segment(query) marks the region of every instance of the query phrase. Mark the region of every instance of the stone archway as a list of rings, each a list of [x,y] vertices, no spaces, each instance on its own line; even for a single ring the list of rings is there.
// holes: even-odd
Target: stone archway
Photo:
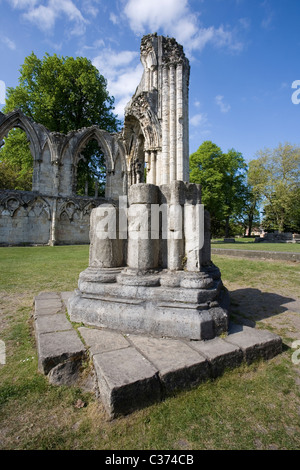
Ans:
[[[126,181],[127,179],[126,170],[125,149],[119,134],[111,134],[106,131],[102,130],[97,126],[90,126],[92,127],[82,129],[76,132],[71,135],[66,148],[62,155],[62,162],[69,156],[72,161],[72,182],[73,194],[76,186],[76,172],[78,163],[80,159],[80,154],[89,141],[94,140],[97,142],[99,147],[103,152],[105,160],[106,172],[106,178],[105,197],[110,198],[115,198],[126,193]]]
[[[42,148],[41,146],[39,132],[38,127],[44,127],[40,125],[35,123],[23,114],[21,110],[17,110],[12,112],[5,115],[2,113],[0,113],[0,141],[7,135],[10,130],[17,127],[23,130],[26,134],[30,144],[30,147],[34,160],[39,160],[41,157]]]
[[[125,117],[123,133],[126,151],[127,168],[129,176],[129,185],[138,182],[145,182],[145,178],[147,183],[156,184],[160,184],[158,166],[160,165],[161,153],[161,126],[157,114],[148,98],[148,94],[144,92],[136,96],[130,103],[125,111]],[[145,168],[146,174],[139,178],[139,174],[141,168]]]
[[[43,146],[46,142],[48,137],[48,130],[43,126],[34,122],[23,114],[21,110],[16,110],[7,114],[0,113],[0,142],[7,136],[9,132],[16,128],[18,128],[25,132],[29,146],[33,161],[32,191],[36,191],[39,190],[39,183],[40,163],[43,158]]]

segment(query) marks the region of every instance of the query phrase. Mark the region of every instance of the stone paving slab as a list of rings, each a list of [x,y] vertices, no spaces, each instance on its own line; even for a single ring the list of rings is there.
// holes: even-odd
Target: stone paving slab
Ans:
[[[125,338],[123,334],[114,331],[102,330],[97,329],[93,328],[80,327],[78,329],[85,343],[90,349],[92,355],[108,351],[126,348],[130,346],[129,342]]]
[[[110,418],[127,414],[161,400],[168,394],[178,389],[187,389],[209,379],[218,377],[228,368],[238,367],[242,362],[250,363],[260,358],[269,359],[282,352],[282,341],[280,337],[266,330],[262,330],[241,325],[230,325],[227,336],[205,341],[194,341],[156,337],[139,334],[124,334],[120,331],[87,326],[79,327],[77,332],[67,318],[66,311],[57,310],[59,303],[65,306],[71,293],[59,294],[44,293],[35,298],[35,313],[34,317],[39,359],[39,368],[50,380],[54,377],[57,382],[64,384],[64,374],[68,374],[68,382],[72,384],[72,375],[76,376],[77,365],[89,354],[93,361],[100,397]],[[50,302],[47,308],[42,303],[46,301]],[[45,314],[45,310],[52,310],[50,313]]]
[[[85,354],[86,350],[77,333],[73,330],[69,330],[67,331],[58,331],[39,334],[37,336],[37,345],[39,357],[39,370],[47,375],[53,367],[61,363],[69,360],[76,361],[81,359]]]
[[[61,300],[61,294],[56,292],[40,292],[35,298],[35,300],[55,299]]]
[[[108,414],[112,417],[127,414],[136,410],[147,406],[161,400],[161,389],[160,382],[158,378],[158,370],[141,354],[133,347],[95,354],[93,358],[98,380],[100,396]]]
[[[48,333],[59,331],[64,331],[73,329],[72,325],[67,318],[65,313],[58,313],[56,314],[52,314],[46,315],[42,314],[37,316],[35,322],[36,330],[37,334]]]
[[[38,354],[38,366],[40,371],[47,375],[53,369],[59,365],[64,366],[65,370],[69,369],[65,365],[68,362],[72,362],[72,369],[75,369],[75,363],[80,363],[86,354],[86,349],[66,315],[66,311],[62,314],[62,299],[59,293],[41,293],[35,299],[35,303],[34,322],[36,339]]]
[[[237,346],[243,351],[244,359],[248,364],[258,359],[262,358],[266,360],[270,359],[282,351],[282,341],[280,337],[268,331],[239,325],[232,325],[226,338],[225,341],[229,343]]]
[[[209,364],[205,357],[194,350],[182,341],[169,339],[130,335],[129,340],[141,353],[155,365],[159,371],[159,376],[164,386],[166,393],[169,393],[177,389],[184,389],[198,384],[205,380],[209,377]]]
[[[231,369],[239,366],[243,362],[244,356],[242,351],[239,346],[231,344],[223,339],[221,338],[215,338],[209,341],[193,342],[192,341],[191,346],[192,347],[205,357],[206,357],[209,362],[211,370],[211,374],[213,378],[215,378],[222,374],[226,369]]]
[[[35,316],[40,315],[45,315],[54,314],[58,313],[62,311],[63,305],[61,298],[57,297],[45,297],[47,298],[41,297],[43,298],[36,298],[35,301]]]

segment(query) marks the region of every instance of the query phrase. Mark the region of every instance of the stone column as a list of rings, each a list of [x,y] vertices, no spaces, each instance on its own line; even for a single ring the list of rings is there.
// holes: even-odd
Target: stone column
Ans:
[[[177,167],[177,180],[183,180],[183,68],[182,64],[178,64],[176,68],[176,105],[177,117],[176,121],[177,127],[177,143],[176,141],[177,147],[176,155]]]
[[[185,71],[183,78],[183,107],[184,111],[183,120],[183,158],[183,181],[189,182],[189,98],[188,83],[189,79],[187,69]]]
[[[162,184],[161,180],[162,164],[162,153],[159,149],[156,154],[156,185],[160,186]]]
[[[156,185],[156,153],[155,151],[151,151],[151,173],[152,181],[149,181],[150,184],[150,182],[155,185]]]
[[[171,63],[169,74],[169,82],[170,102],[169,111],[170,133],[170,141],[169,156],[169,160],[170,182],[176,180],[176,85],[175,70],[175,66]]]
[[[129,190],[128,228],[128,243],[127,262],[128,268],[140,271],[147,271],[158,267],[159,251],[159,239],[151,237],[151,205],[158,203],[158,187],[151,184],[140,184],[131,186]]]
[[[106,177],[105,192],[105,197],[107,198],[111,198],[111,171],[107,171],[106,173]]]
[[[123,240],[119,237],[118,214],[118,208],[112,204],[103,204],[92,210],[90,220],[90,241],[89,266],[93,268],[113,268],[123,266]]]
[[[152,89],[157,89],[158,87],[158,74],[157,69],[155,66],[152,71]]]
[[[161,178],[160,184],[167,184],[169,181],[169,85],[168,68],[165,64],[163,67],[162,98],[162,167],[160,168]]]
[[[211,248],[210,231],[211,233],[210,224],[210,216],[209,212],[205,210],[204,213],[204,241],[203,246],[200,253],[201,261],[201,266],[205,266],[210,265],[211,261]]]
[[[52,246],[56,245],[56,223],[57,205],[57,198],[55,198],[53,199],[52,212],[51,222],[50,231],[50,236],[49,245]]]
[[[186,262],[185,267],[186,271],[190,271],[195,272],[200,271],[201,265],[201,251],[204,245],[204,207],[201,203],[201,191],[199,185],[187,184],[187,191],[186,202],[184,208],[184,225],[185,247],[185,252]]]
[[[37,159],[33,161],[33,170],[32,187],[32,191],[40,191],[40,165],[42,160],[38,159]]]
[[[53,161],[52,160],[53,176],[53,195],[57,196],[59,191],[59,172],[60,164],[58,159]]]
[[[173,181],[170,185],[170,202],[168,206],[168,240],[167,244],[168,260],[168,269],[173,270],[183,270],[184,246],[183,223],[185,192],[185,187],[182,181]]]
[[[150,157],[150,153],[149,151],[145,151],[145,155],[146,173],[146,182],[150,184],[152,184],[153,183],[152,178],[152,170]]]

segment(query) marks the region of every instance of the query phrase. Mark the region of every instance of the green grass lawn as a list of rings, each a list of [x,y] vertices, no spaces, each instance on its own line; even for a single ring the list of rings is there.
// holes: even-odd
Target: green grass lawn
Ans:
[[[0,366],[0,449],[13,449],[77,450],[84,449],[137,450],[242,449],[300,449],[300,392],[295,379],[297,372],[291,361],[292,351],[286,347],[283,354],[267,362],[260,362],[227,372],[217,380],[205,383],[192,390],[182,392],[168,398],[163,402],[114,421],[108,420],[100,402],[91,394],[74,387],[53,387],[37,369],[37,354],[32,321],[32,308],[34,296],[41,291],[68,291],[76,288],[79,273],[88,266],[88,246],[0,248],[0,299],[1,303],[0,324],[0,338],[6,345],[6,364]],[[299,269],[295,264],[237,260],[224,257],[214,257],[214,262],[220,267],[224,283],[238,279],[240,285],[249,286],[249,281],[261,290],[265,281],[275,293],[285,278],[287,291],[295,291],[299,282]],[[75,406],[79,398],[85,405],[81,408]]]
[[[211,243],[212,248],[233,249],[253,250],[262,251],[268,251],[287,252],[300,253],[300,243],[271,243],[263,242],[255,243],[253,239],[245,239],[241,238],[236,240],[232,243],[224,243],[222,239],[216,239],[212,240],[212,245]]]

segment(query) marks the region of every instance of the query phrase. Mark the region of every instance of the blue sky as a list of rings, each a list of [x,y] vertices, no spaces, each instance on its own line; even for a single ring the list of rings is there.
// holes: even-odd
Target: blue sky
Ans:
[[[155,32],[173,37],[183,46],[191,64],[190,87],[190,153],[195,152],[204,140],[211,140],[225,152],[232,147],[243,154],[247,162],[255,157],[256,152],[266,147],[273,148],[286,141],[300,145],[300,105],[292,103],[292,83],[300,78],[300,0],[51,0],[0,0],[0,98],[3,85],[15,87],[18,83],[19,70],[26,56],[33,51],[41,59],[45,53],[67,56],[87,56],[108,80],[108,90],[115,98],[116,111],[121,119],[124,109],[140,80],[142,72],[139,56],[140,39],[143,35]]]

